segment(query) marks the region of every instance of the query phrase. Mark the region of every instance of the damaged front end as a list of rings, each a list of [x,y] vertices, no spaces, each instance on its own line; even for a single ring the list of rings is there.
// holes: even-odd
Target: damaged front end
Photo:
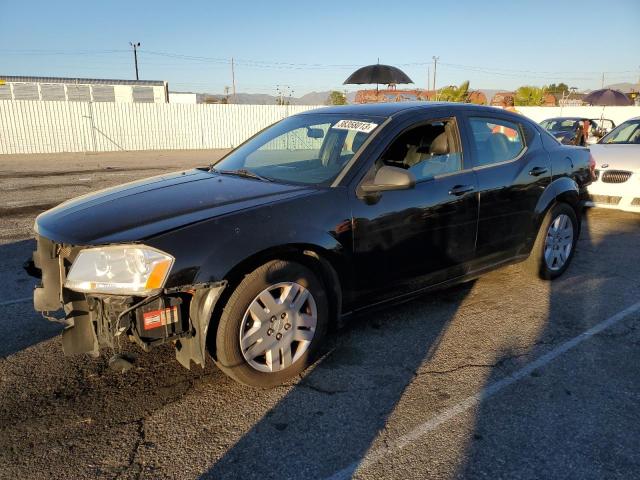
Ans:
[[[88,353],[97,357],[102,346],[117,350],[119,340],[124,337],[137,344],[145,351],[149,351],[154,347],[171,341],[175,346],[177,359],[185,368],[190,368],[192,362],[204,367],[208,327],[215,306],[227,282],[206,283],[172,288],[161,288],[139,294],[122,294],[102,293],[95,291],[68,288],[68,277],[72,266],[85,247],[60,244],[38,235],[37,248],[33,255],[33,265],[28,268],[41,272],[41,285],[34,290],[34,308],[50,320],[64,323],[65,327],[62,333],[62,344],[65,355]],[[63,308],[65,318],[57,319],[50,314]]]

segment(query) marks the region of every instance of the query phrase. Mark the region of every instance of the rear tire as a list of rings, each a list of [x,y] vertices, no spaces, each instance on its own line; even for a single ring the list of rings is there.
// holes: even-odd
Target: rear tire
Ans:
[[[246,385],[267,388],[279,385],[302,372],[313,362],[327,330],[329,309],[327,297],[323,284],[311,270],[298,263],[286,261],[270,261],[244,277],[229,299],[222,313],[216,335],[216,364],[226,374],[235,380]]]
[[[541,225],[529,258],[527,262],[528,269],[534,274],[545,280],[551,280],[563,274],[570,264],[574,254],[579,232],[579,223],[574,209],[566,203],[556,203],[547,213]]]

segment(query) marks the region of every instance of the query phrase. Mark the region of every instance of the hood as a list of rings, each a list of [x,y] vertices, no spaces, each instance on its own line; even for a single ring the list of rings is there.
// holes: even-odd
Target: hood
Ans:
[[[588,146],[596,163],[596,168],[602,169],[604,165],[608,165],[607,169],[623,170],[635,172],[640,172],[640,145],[634,144],[596,144]]]
[[[576,135],[576,131],[558,130],[547,130],[548,134],[549,133],[554,137],[563,143],[571,142],[575,139]],[[563,137],[561,141],[559,137]]]
[[[572,130],[552,129],[551,130],[547,130],[549,133],[555,136],[557,135],[570,136],[575,136],[576,134],[576,130]]]
[[[180,172],[149,178],[75,198],[41,214],[36,220],[35,230],[41,235],[54,241],[76,245],[88,245],[141,240],[186,225],[214,217],[312,192],[311,188],[281,184],[225,175],[219,175],[196,169],[190,171]]]

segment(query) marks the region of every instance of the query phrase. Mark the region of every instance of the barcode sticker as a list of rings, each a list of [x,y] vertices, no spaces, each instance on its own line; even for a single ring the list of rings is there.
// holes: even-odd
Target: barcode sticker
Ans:
[[[360,121],[354,120],[340,120],[331,128],[335,129],[348,130],[352,130],[360,132],[369,133],[375,129],[378,125],[374,123]]]

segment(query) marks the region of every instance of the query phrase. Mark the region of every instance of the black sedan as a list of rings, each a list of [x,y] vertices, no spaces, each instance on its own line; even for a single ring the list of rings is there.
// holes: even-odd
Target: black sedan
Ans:
[[[581,197],[592,177],[593,163],[587,149],[563,147],[539,126],[524,117],[498,109],[459,104],[403,103],[332,107],[292,116],[257,134],[214,165],[143,180],[65,202],[39,216],[35,225],[37,241],[34,263],[43,280],[33,295],[36,310],[50,313],[64,309],[63,351],[97,355],[101,347],[115,347],[121,337],[137,343],[146,351],[169,341],[175,346],[177,360],[185,366],[204,365],[208,353],[220,369],[238,381],[255,386],[276,386],[309,366],[329,326],[357,311],[468,280],[498,267],[527,259],[532,272],[548,280],[562,274],[570,263],[580,229],[579,212]]]

